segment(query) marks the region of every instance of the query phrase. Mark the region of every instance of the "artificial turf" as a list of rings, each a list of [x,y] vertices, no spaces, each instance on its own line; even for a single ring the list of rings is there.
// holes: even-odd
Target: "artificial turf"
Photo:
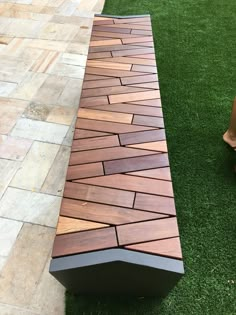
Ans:
[[[233,98],[236,94],[236,5],[235,0],[131,0],[107,0],[103,13],[114,15],[151,14],[162,99],[176,203],[186,274],[168,296],[162,300],[155,298],[136,298],[76,297],[67,293],[66,315],[179,315],[231,315],[236,314],[236,179],[235,171],[236,155],[222,140],[222,135],[228,125]]]

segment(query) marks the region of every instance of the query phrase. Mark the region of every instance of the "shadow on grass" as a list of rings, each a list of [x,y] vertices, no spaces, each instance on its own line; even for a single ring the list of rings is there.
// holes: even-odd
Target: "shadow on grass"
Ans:
[[[67,305],[66,314],[69,315],[125,315],[130,314],[141,315],[146,314],[144,315],[154,314],[154,309],[156,309],[158,305],[160,305],[163,299],[151,297],[125,297],[117,296],[119,297],[97,296],[77,296],[67,293],[66,296],[67,301]],[[71,304],[74,307],[70,307]]]

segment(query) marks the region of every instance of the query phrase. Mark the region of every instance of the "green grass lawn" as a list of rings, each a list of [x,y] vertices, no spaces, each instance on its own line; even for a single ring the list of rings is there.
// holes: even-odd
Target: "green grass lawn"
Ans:
[[[234,0],[107,0],[103,13],[117,15],[151,14],[154,34],[161,92],[167,135],[178,217],[186,274],[165,300],[154,298],[135,298],[77,297],[67,294],[66,315],[147,315],[151,314],[164,315],[231,315],[236,314],[236,178],[234,170],[236,163],[236,155],[222,140],[222,135],[228,125],[233,98],[236,94],[236,4]]]

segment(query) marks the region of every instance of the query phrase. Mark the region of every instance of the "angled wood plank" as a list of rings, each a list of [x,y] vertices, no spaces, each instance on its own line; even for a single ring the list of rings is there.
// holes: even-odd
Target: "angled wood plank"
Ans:
[[[162,152],[167,152],[167,144],[165,140],[160,141],[148,142],[137,144],[129,145],[126,147],[140,148],[138,149],[152,150]]]
[[[145,177],[157,179],[166,180],[171,181],[171,177],[170,168],[168,167],[162,167],[164,168],[159,168],[148,170],[134,172],[126,173],[129,175]]]
[[[115,113],[107,111],[101,111],[94,109],[92,109],[80,108],[78,112],[78,117],[83,118],[91,119],[96,120],[101,120],[113,122],[124,123],[130,124],[132,121],[133,115],[131,114],[119,113]]]
[[[91,177],[104,175],[103,166],[101,162],[99,163],[94,163],[79,165],[69,166],[67,172],[66,180],[73,180],[78,179]]]
[[[81,139],[75,140],[72,142],[72,148],[71,150],[72,152],[79,151],[91,150],[96,149],[110,147],[115,147],[120,145],[119,143],[119,139],[117,135],[108,135],[110,136],[97,137],[85,139]]]
[[[110,79],[98,80],[94,80],[84,81],[83,86],[82,92],[84,92],[85,89],[97,88],[102,87],[119,86],[122,84],[118,78],[108,78]]]
[[[112,112],[117,112],[126,113],[143,115],[152,116],[162,117],[163,113],[161,108],[157,108],[146,106],[142,106],[125,103],[120,103],[116,104],[113,104],[97,106],[94,108],[101,110],[105,110]]]
[[[159,90],[149,90],[151,91],[132,93],[123,94],[113,95],[108,95],[109,101],[112,105],[114,103],[127,102],[138,101],[143,100],[147,100],[151,99],[158,98],[160,97],[160,93]]]
[[[82,231],[87,230],[99,229],[100,228],[108,227],[108,225],[107,224],[103,224],[90,221],[83,220],[70,218],[62,216],[59,216],[56,233],[57,235],[61,234],[65,234],[69,233]]]
[[[125,64],[119,63],[111,62],[96,60],[88,60],[87,62],[87,66],[90,67],[95,67],[99,68],[106,69],[130,70],[132,65],[124,63]]]
[[[94,131],[87,130],[81,129],[75,129],[74,135],[74,139],[81,139],[97,137],[103,136],[110,135],[109,133]]]
[[[139,55],[147,54],[151,54],[155,51],[154,50],[153,48],[146,48],[139,46],[138,48],[140,49],[135,49],[131,46],[127,47],[126,49],[118,50],[118,49],[114,51],[111,52],[113,57],[130,56],[135,55],[133,54],[138,55],[135,57],[139,57]]]
[[[134,115],[133,121],[132,123],[134,124],[148,126],[160,128],[164,128],[164,123],[163,118],[158,117],[144,116],[138,115]]]
[[[121,144],[124,145],[136,144],[154,141],[166,140],[165,131],[162,129],[159,130],[143,131],[139,132],[135,132],[123,134],[119,135],[120,141]]]
[[[150,89],[141,87],[122,86],[121,86],[119,85],[120,86],[101,87],[87,89],[82,91],[81,97],[86,97],[101,96],[108,95],[113,95],[123,93],[131,93],[138,92],[147,91]],[[104,81],[106,80],[101,80]]]
[[[123,85],[131,84],[135,84],[142,83],[140,84],[151,82],[157,82],[157,75],[155,74],[147,74],[149,75],[141,76],[135,76],[127,78],[121,78],[121,81]]]
[[[176,215],[176,213],[174,199],[172,198],[165,197],[152,195],[148,194],[137,193],[135,201],[134,208],[149,211],[157,212],[170,215]]]
[[[114,57],[112,58],[104,58],[103,61],[105,62],[109,62],[125,64],[127,63],[130,64],[145,65],[154,66],[156,65],[155,60],[147,59],[138,58],[130,57]]]
[[[117,45],[121,44],[121,40],[119,39],[114,39],[110,40],[106,40],[96,41],[91,41],[90,43],[90,47],[102,46],[113,45]]]
[[[164,218],[168,216],[163,214],[162,214],[136,210],[128,208],[111,205],[100,204],[92,202],[86,202],[78,200],[63,198],[61,208],[60,214],[68,217],[94,221],[102,223],[109,224],[118,225],[128,223],[137,222],[155,219]]]

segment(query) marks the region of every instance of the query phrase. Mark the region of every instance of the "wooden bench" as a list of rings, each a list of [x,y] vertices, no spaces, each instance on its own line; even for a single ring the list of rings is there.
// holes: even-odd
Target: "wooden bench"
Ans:
[[[165,296],[184,273],[181,250],[171,178],[158,81],[150,16],[128,17],[115,17],[95,16],[94,21],[82,92],[61,208],[53,250],[50,271],[67,289],[75,293],[106,294],[155,295]]]

